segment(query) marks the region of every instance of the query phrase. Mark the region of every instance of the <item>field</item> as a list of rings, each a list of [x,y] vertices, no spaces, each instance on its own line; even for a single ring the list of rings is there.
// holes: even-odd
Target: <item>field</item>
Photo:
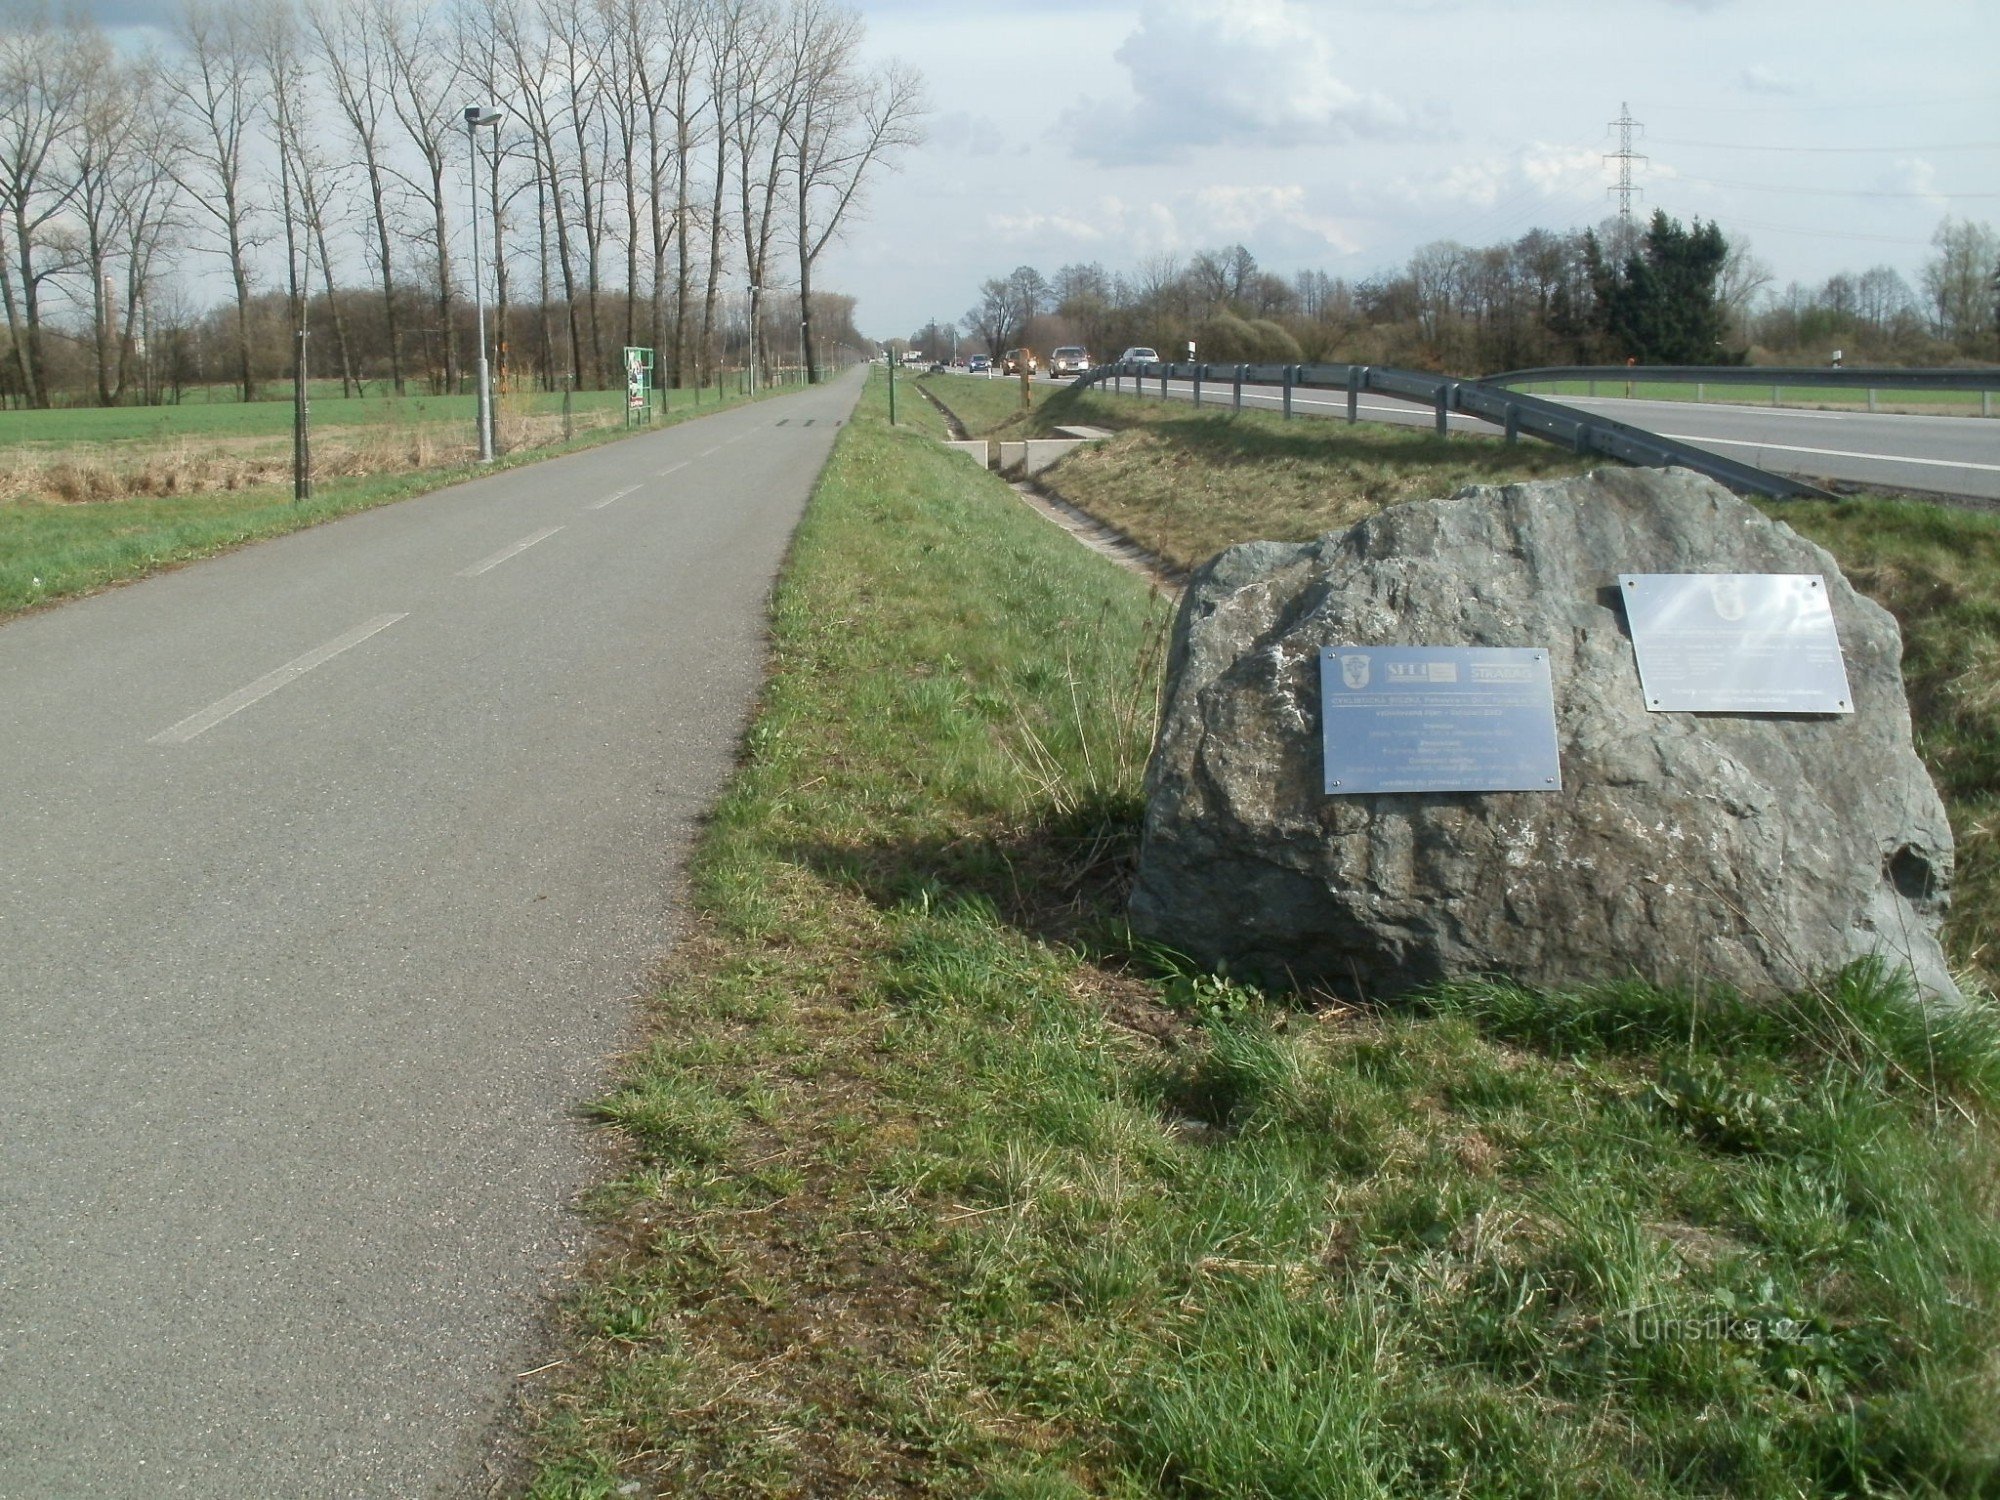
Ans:
[[[775,601],[768,693],[692,874],[697,923],[650,1008],[649,1034],[598,1111],[627,1166],[596,1198],[607,1249],[569,1304],[555,1365],[535,1378],[536,1495],[883,1495],[1072,1500],[1076,1497],[1978,1494],[2000,1485],[2000,1253],[1992,1124],[2000,1096],[2000,1027],[1983,999],[1958,1019],[1918,1018],[1889,977],[1861,965],[1769,1011],[1622,984],[1574,995],[1462,984],[1389,1007],[1243,989],[1133,942],[1122,921],[1167,615],[1145,583],[1091,555],[927,436],[943,419],[913,402],[892,432],[878,381],[834,454]],[[1426,484],[1419,449],[1309,456],[1260,432],[1218,436],[1207,416],[1167,411],[1053,472],[1066,493],[1089,463],[1134,466],[1089,481],[1125,495],[1128,531],[1215,452],[1243,454],[1233,488],[1298,467],[1335,517]],[[1798,518],[1846,545],[1916,627],[1939,605],[1938,657],[1992,652],[2000,631],[1990,533],[1929,510],[1884,542],[1888,513],[1837,508]],[[1992,675],[1962,680],[1914,650],[1920,733],[1958,819],[1991,794]],[[1088,399],[1056,394],[1013,430],[1099,416]],[[1182,516],[1156,541],[1192,551],[1198,518]],[[1971,971],[1989,955],[1961,928],[1952,952]],[[1454,441],[1448,462],[1503,472]]]

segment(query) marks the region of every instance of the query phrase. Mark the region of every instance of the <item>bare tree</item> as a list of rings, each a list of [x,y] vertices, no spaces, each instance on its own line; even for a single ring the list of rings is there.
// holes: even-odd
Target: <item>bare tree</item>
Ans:
[[[722,282],[722,264],[728,231],[725,210],[732,158],[738,137],[737,121],[755,95],[747,80],[757,65],[758,37],[769,30],[769,8],[764,0],[710,0],[701,17],[708,67],[709,107],[712,113],[714,154],[710,184],[707,271],[705,281],[702,345],[705,359],[716,358],[717,308]]]
[[[582,348],[566,200],[559,187],[562,164],[559,139],[561,110],[550,84],[553,61],[547,36],[532,26],[519,0],[496,0],[493,9],[496,38],[511,85],[507,104],[527,130],[535,164],[542,326],[542,361],[549,383],[553,385],[555,356],[553,334],[548,321],[553,298],[549,269],[552,258],[557,266],[563,288],[568,334],[568,359],[571,377],[579,387],[582,382]],[[555,244],[548,242],[552,227]]]
[[[90,316],[92,361],[97,404],[109,407],[119,395],[118,311],[112,286],[112,266],[124,240],[122,181],[129,176],[147,102],[145,65],[122,66],[108,48],[100,45],[87,72],[78,123],[68,155],[67,175],[74,185],[72,201],[78,225],[82,267],[88,279],[86,294]]]
[[[47,406],[41,305],[44,284],[76,265],[75,246],[63,243],[56,229],[76,190],[75,177],[59,172],[64,148],[83,125],[90,79],[105,64],[103,39],[78,21],[58,28],[41,5],[15,12],[0,32],[0,203],[12,243],[9,256],[0,257],[0,294],[4,299],[13,346],[13,359],[25,401],[34,406]]]
[[[577,229],[584,260],[584,276],[592,362],[592,387],[602,387],[606,368],[601,311],[603,246],[606,235],[602,187],[608,150],[606,132],[608,39],[596,16],[585,10],[571,10],[568,0],[538,0],[539,12],[549,36],[551,58],[573,156],[572,182],[577,194]]]
[[[256,81],[254,55],[247,14],[238,0],[215,5],[205,0],[185,0],[175,31],[183,55],[179,67],[167,75],[167,94],[188,124],[186,155],[169,167],[188,199],[202,209],[225,257],[236,295],[236,334],[240,384],[245,402],[256,399],[250,320],[250,255],[263,244],[247,174],[246,151],[254,121]]]
[[[745,265],[750,281],[749,314],[753,364],[759,363],[762,295],[770,289],[771,249],[779,231],[778,212],[785,199],[786,142],[802,103],[806,57],[802,43],[804,30],[795,23],[799,8],[796,4],[791,18],[782,18],[770,7],[760,7],[746,18],[752,23],[741,37],[743,66],[737,76],[739,98],[733,124],[738,216]]]
[[[457,340],[453,317],[454,292],[451,275],[446,178],[453,139],[460,118],[450,98],[459,78],[459,62],[445,45],[434,12],[424,8],[410,13],[400,0],[373,0],[369,16],[387,62],[390,106],[422,163],[422,174],[395,173],[417,201],[421,226],[417,235],[434,249],[438,350],[444,390],[458,388]]]
[[[790,115],[786,135],[795,205],[794,228],[798,260],[798,293],[805,362],[809,381],[820,378],[814,357],[812,278],[819,256],[842,230],[871,173],[897,151],[918,144],[922,138],[918,123],[924,107],[922,84],[913,72],[894,63],[872,78],[858,72],[862,25],[859,14],[821,0],[795,0],[791,26],[799,56],[799,105]]]
[[[392,386],[399,396],[405,388],[389,214],[386,126],[389,109],[389,65],[364,8],[367,0],[307,0],[307,15],[329,75],[334,98],[360,152],[368,188],[376,265],[380,273]]]

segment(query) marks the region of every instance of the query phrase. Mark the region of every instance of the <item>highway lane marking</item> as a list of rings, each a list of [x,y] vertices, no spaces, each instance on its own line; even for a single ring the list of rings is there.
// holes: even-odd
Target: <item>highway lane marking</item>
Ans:
[[[1734,446],[1764,451],[1849,459],[1892,464],[1903,464],[1987,472],[2000,472],[2000,465],[1913,457],[1894,454],[1858,452],[1786,445],[1748,440],[1733,440],[1695,435],[1663,434],[1659,435],[1699,446]]]
[[[1663,433],[1659,436],[1700,446],[1732,446],[1775,452],[1889,463],[1896,463],[1984,472],[2000,472],[2000,465],[1910,457],[1892,454],[1858,452],[1779,444],[1766,441],[1738,440],[1687,434]],[[1394,413],[1428,412],[1429,408],[1419,403],[1400,406],[1372,406],[1363,402],[1358,410]],[[1785,417],[1808,416],[1816,419],[1839,421],[1856,414],[1828,414],[1785,411]],[[1313,400],[1294,396],[1294,405],[1345,409],[1345,403]],[[1472,414],[1453,412],[1452,419],[1493,425]],[[1246,391],[1246,400],[1282,401],[1280,397]],[[1744,408],[1724,406],[1721,410],[1740,410]],[[1618,398],[1596,398],[1600,403]]]
[[[593,511],[605,508],[643,487],[635,484],[616,491],[591,504],[585,508]]]
[[[721,444],[719,444],[702,451],[697,457],[700,458],[705,458],[712,455],[720,450]]]
[[[338,637],[280,667],[164,731],[150,738],[149,743],[168,745],[185,743],[319,666],[358,645],[406,617],[406,613],[378,615]]]
[[[667,477],[686,467],[689,461],[683,461],[655,471],[657,477]]]
[[[459,572],[456,576],[466,578],[479,576],[562,530],[562,526],[553,526],[528,536],[495,554]]]

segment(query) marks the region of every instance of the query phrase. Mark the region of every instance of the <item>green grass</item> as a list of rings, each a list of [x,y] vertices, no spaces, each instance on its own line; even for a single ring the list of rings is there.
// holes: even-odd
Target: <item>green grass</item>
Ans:
[[[0,412],[0,448],[22,445],[66,446],[155,441],[197,437],[291,437],[294,412],[289,396],[253,402],[196,402],[148,407],[80,408]],[[330,395],[314,394],[310,411],[314,429],[372,426],[474,424],[476,395],[375,395],[341,398],[336,385]],[[624,399],[623,391],[577,392],[572,399],[577,413],[621,412]],[[544,413],[561,411],[562,394],[531,392],[500,397],[503,406]]]
[[[890,433],[878,382],[834,453],[776,598],[768,693],[692,873],[697,920],[604,1117],[628,1144],[628,1170],[599,1196],[609,1248],[568,1312],[566,1362],[540,1394],[535,1496],[840,1494],[1011,1497],[1977,1494],[2000,1486],[2000,1251],[1991,1127],[2000,1092],[2000,1028],[1984,1001],[1949,1022],[1917,1012],[1889,978],[1864,966],[1774,1012],[1625,984],[1566,996],[1495,985],[1447,987],[1383,1011],[1257,994],[1131,947],[1123,923],[1163,618],[1142,585],[1074,544],[921,433]]]
[[[1173,568],[1189,570],[1228,546],[1245,539],[1302,540],[1341,529],[1393,502],[1450,493],[1463,485],[1583,473],[1589,464],[1547,445],[1462,436],[1442,439],[1427,430],[1376,424],[1294,420],[1261,411],[1213,411],[1076,389],[1038,388],[1034,414],[1025,417],[977,380],[941,380],[932,386],[972,431],[1041,436],[1060,426],[1081,424],[1112,430],[1114,439],[1076,450],[1036,482],[1116,527]]]
[[[1772,385],[1602,379],[1592,382],[1581,380],[1532,382],[1513,387],[1524,392],[1561,398],[1594,395],[1601,398],[1628,398],[1646,400],[1789,407],[1830,410],[1868,410],[1868,391],[1849,387],[1779,384],[1774,402]],[[1928,389],[1901,389],[1885,386],[1876,391],[1878,410],[1921,414],[1978,416],[1982,413],[1982,393]]]
[[[1958,850],[1953,909],[1946,931],[1948,951],[1955,963],[1973,971],[1990,987],[2000,988],[2000,840],[2000,516],[1919,503],[1856,499],[1836,503],[1790,502],[1767,504],[1764,509],[1830,550],[1854,584],[1896,615],[1904,637],[1904,680],[1911,704],[1915,744],[1947,805]]]
[[[46,441],[60,460],[42,473],[69,490],[122,496],[84,501],[55,501],[45,485],[12,500],[0,499],[0,618],[55,601],[492,471],[471,461],[472,398],[412,398],[402,401],[347,402],[348,432],[368,430],[375,438],[358,460],[341,453],[334,438],[314,449],[322,464],[311,501],[291,500],[288,407],[270,403],[0,414],[0,444],[14,421],[43,432],[71,431],[71,439],[15,437],[17,455]],[[580,423],[567,443],[555,419],[496,465],[510,467],[623,437],[621,393],[592,393],[598,427]],[[676,404],[652,425],[684,421],[722,408]],[[218,460],[213,450],[231,442],[245,443],[242,455]],[[258,427],[276,414],[283,436],[273,439]],[[95,423],[112,435],[90,440],[75,436]],[[143,427],[153,421],[182,424],[171,434]],[[360,470],[329,475],[327,466]]]

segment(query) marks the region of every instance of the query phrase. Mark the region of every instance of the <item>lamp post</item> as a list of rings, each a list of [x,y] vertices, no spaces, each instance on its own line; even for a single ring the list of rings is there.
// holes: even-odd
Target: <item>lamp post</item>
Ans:
[[[493,433],[480,261],[478,186],[479,166],[476,149],[476,130],[480,127],[496,126],[502,117],[498,109],[467,105],[463,112],[468,138],[472,207],[473,277],[475,292],[477,335],[477,414],[479,461],[487,464],[494,460]]]

